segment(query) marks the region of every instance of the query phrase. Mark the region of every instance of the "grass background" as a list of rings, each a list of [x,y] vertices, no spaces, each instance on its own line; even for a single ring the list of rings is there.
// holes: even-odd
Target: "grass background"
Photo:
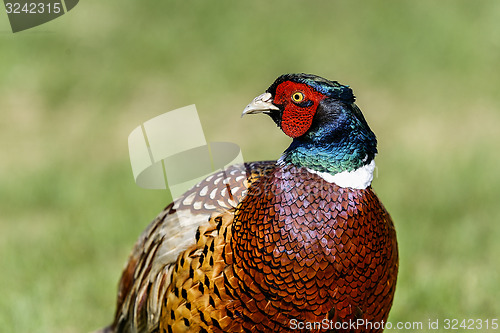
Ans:
[[[109,323],[113,315],[117,284],[124,262],[139,234],[169,200],[167,192],[141,189],[134,184],[128,158],[127,137],[132,129],[156,115],[190,104],[196,104],[208,141],[229,141],[239,144],[247,161],[277,158],[290,142],[268,118],[256,116],[240,119],[242,108],[284,72],[310,72],[353,86],[358,103],[379,140],[378,176],[372,184],[396,222],[400,252],[400,274],[390,321],[423,321],[425,326],[429,319],[486,319],[499,318],[500,190],[499,160],[500,138],[500,1],[394,1],[373,2],[351,1],[175,1],[85,0],[65,16],[36,28],[12,35],[5,12],[0,13],[0,324],[4,332],[87,332]]]

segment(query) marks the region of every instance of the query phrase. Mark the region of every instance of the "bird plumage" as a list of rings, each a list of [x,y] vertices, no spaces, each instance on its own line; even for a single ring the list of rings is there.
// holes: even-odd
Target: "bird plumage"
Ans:
[[[376,140],[361,112],[354,102],[354,95],[349,87],[316,76],[303,74],[287,74],[278,78],[265,93],[258,97],[245,109],[244,114],[266,112],[286,134],[293,138],[293,142],[278,161],[255,162],[232,166],[205,179],[168,206],[151,224],[139,239],[124,270],[119,287],[116,317],[108,332],[267,332],[290,331],[292,321],[340,323],[362,319],[372,322],[386,321],[393,299],[398,267],[397,242],[391,218],[369,185],[372,178],[358,186],[335,183],[335,176],[344,173],[356,176],[356,172],[370,170],[376,153]],[[381,330],[359,328],[354,332],[377,332]],[[322,326],[315,331],[330,331]],[[337,332],[350,332],[341,328]]]

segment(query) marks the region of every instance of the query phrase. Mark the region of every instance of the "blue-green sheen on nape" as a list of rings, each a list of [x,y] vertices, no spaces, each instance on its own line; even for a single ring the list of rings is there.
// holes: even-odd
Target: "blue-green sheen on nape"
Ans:
[[[310,130],[302,136],[294,139],[291,144],[284,153],[282,158],[283,162],[291,163],[298,166],[309,168],[316,171],[334,174],[346,171],[350,172],[370,163],[375,158],[377,141],[375,135],[370,129],[358,107],[354,104],[346,104],[333,99],[325,99],[316,112],[322,115],[321,119],[315,118]]]

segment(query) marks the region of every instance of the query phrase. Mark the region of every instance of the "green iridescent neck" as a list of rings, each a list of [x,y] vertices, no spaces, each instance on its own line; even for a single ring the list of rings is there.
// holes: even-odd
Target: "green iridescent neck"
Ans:
[[[367,153],[360,150],[352,149],[348,146],[340,146],[332,144],[319,146],[305,143],[295,139],[290,146],[284,153],[280,161],[293,164],[297,166],[308,168],[318,172],[326,172],[333,175],[345,171],[351,172],[370,162],[373,158],[370,159]]]
[[[318,172],[326,172],[332,175],[346,171],[350,172],[370,163],[375,158],[377,141],[375,136],[369,128],[360,111],[354,104],[348,106],[325,100],[319,105],[316,118],[308,132],[302,136],[294,139],[291,144],[286,150],[280,160],[285,163],[291,163],[297,166],[308,168]]]

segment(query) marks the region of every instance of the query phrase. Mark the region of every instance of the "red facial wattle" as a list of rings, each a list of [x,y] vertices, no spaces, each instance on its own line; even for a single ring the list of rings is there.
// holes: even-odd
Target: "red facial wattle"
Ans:
[[[305,84],[288,81],[286,81],[277,86],[274,100],[274,104],[284,106],[281,122],[281,128],[285,134],[293,138],[301,136],[308,131],[312,123],[312,121],[319,103],[325,96]],[[297,92],[304,94],[304,99],[299,103],[293,102],[292,97]]]

